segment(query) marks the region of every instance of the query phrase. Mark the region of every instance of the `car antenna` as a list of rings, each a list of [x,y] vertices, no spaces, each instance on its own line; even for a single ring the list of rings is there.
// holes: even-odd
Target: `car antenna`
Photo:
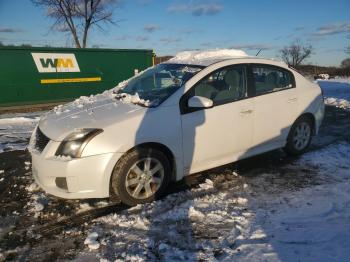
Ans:
[[[259,55],[262,50],[263,49],[259,49],[259,50],[256,55],[257,57]]]

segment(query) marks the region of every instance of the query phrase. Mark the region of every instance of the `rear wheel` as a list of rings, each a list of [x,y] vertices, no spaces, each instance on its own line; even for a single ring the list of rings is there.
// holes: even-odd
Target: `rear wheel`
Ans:
[[[309,146],[311,142],[313,129],[313,124],[309,117],[303,116],[302,116],[294,123],[290,131],[287,139],[287,143],[285,149],[286,152],[291,155],[297,155],[301,154],[305,152]]]
[[[158,198],[164,191],[169,182],[169,179],[171,172],[169,161],[163,153],[157,150],[153,149],[140,148],[132,151],[125,156],[118,162],[113,171],[111,182],[111,186],[112,194],[118,196],[122,202],[130,206],[150,202]]]

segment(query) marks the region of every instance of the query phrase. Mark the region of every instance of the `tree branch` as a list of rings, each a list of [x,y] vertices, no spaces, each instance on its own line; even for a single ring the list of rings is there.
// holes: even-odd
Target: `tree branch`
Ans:
[[[87,44],[88,33],[93,26],[97,26],[99,29],[104,30],[100,23],[109,24],[115,24],[112,18],[115,7],[119,5],[119,0],[113,0],[103,1],[101,0],[31,0],[34,5],[46,8],[48,17],[54,18],[54,23],[50,26],[51,30],[68,31],[64,28],[68,28],[75,43],[76,47],[81,48],[81,47],[85,48]]]

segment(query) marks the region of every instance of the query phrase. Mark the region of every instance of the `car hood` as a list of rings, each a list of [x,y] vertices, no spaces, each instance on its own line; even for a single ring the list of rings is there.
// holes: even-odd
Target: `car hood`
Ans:
[[[55,141],[61,141],[75,129],[82,128],[102,128],[102,129],[131,117],[144,114],[147,108],[130,103],[126,103],[112,98],[108,99],[105,99],[91,103],[77,102],[76,101],[68,104],[59,106],[44,115],[39,122],[39,128],[46,136]]]

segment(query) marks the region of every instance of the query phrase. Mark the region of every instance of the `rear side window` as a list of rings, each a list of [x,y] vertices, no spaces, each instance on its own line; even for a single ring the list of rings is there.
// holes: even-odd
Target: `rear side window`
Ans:
[[[255,89],[255,95],[260,95],[264,94],[278,91],[294,87],[294,79],[291,73],[285,69],[273,66],[263,65],[253,65],[252,68],[254,79],[253,77]]]

